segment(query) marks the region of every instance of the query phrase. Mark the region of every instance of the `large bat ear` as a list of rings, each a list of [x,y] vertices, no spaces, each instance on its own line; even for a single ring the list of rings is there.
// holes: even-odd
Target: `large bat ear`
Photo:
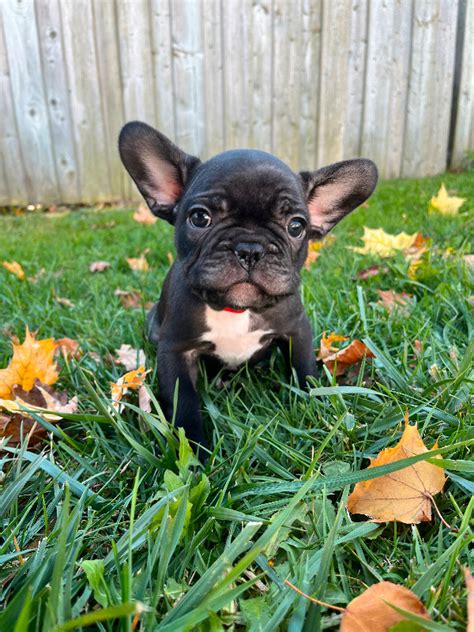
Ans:
[[[184,187],[192,172],[200,163],[199,159],[184,152],[180,149],[165,136],[147,124],[140,122],[129,122],[122,128],[119,138],[119,151],[123,163],[153,213],[169,222],[174,224],[174,207],[182,195]]]
[[[322,237],[328,232],[343,218],[366,200],[371,194],[375,188],[378,177],[377,167],[372,161],[365,159],[354,159],[333,164],[314,172],[301,172],[300,176],[302,180],[311,221],[310,237],[315,240]]]

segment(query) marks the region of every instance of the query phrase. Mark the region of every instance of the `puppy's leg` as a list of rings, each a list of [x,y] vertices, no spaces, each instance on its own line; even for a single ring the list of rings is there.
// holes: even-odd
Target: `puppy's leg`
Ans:
[[[178,390],[177,407],[175,417],[175,426],[184,428],[187,437],[202,463],[206,460],[206,451],[201,448],[208,448],[208,443],[205,439],[199,399],[195,386],[195,379],[197,372],[196,360],[188,357],[184,354],[158,349],[158,377],[160,389],[160,402],[167,420],[172,420],[175,388],[178,382]]]
[[[290,368],[294,368],[301,387],[305,387],[307,381],[307,377],[317,377],[318,373],[314,349],[313,348],[313,342],[311,326],[305,314],[299,321],[298,326],[290,335],[288,341],[282,341],[279,345]]]

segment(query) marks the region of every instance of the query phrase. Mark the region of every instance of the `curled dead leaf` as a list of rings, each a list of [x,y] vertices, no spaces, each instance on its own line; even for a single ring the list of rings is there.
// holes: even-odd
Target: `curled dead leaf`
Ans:
[[[367,515],[376,522],[395,521],[412,524],[431,520],[432,497],[442,490],[445,482],[444,469],[425,461],[421,461],[396,472],[358,483],[348,498],[348,509],[351,513]],[[409,425],[407,414],[404,432],[396,447],[383,449],[378,456],[372,460],[368,469],[397,461],[411,456],[429,452],[422,440],[416,425]],[[442,458],[438,455],[433,458]]]
[[[396,606],[429,620],[430,616],[422,603],[415,594],[403,586],[386,581],[382,581],[371,586],[349,603],[342,616],[340,630],[342,632],[387,632],[396,624],[407,620],[404,616],[392,608],[389,604]]]
[[[398,293],[391,290],[376,290],[381,300],[377,301],[377,303],[386,309],[391,314],[397,310],[403,315],[407,316],[410,312],[410,308],[413,297],[413,295],[404,292]]]
[[[126,309],[132,309],[137,308],[141,306],[142,299],[142,295],[139,291],[135,290],[130,290],[128,291],[117,288],[114,292],[114,295],[118,297],[122,305]]]
[[[145,369],[145,366],[141,365],[137,369],[128,372],[117,380],[117,382],[111,384],[111,389],[112,407],[120,412],[124,409],[120,403],[123,397],[127,394],[129,390],[138,390],[144,383],[146,376],[150,371]]]
[[[151,225],[155,224],[158,218],[153,215],[150,210],[148,206],[142,203],[141,203],[136,210],[133,215],[133,219],[137,222],[146,225]]]
[[[93,273],[102,272],[111,267],[110,263],[106,261],[94,261],[96,262],[92,262],[89,266],[89,271]]]
[[[116,356],[115,363],[123,365],[127,371],[132,371],[136,369],[140,366],[144,366],[146,362],[146,357],[144,352],[142,349],[138,350],[127,344],[122,344],[120,348],[115,350]]]
[[[55,302],[63,306],[70,308],[74,308],[75,304],[70,300],[66,298],[57,296],[54,298]]]
[[[389,272],[389,269],[385,266],[376,264],[366,268],[362,270],[357,273],[356,277],[360,279],[366,279],[371,278],[380,274],[385,274]]]
[[[81,355],[79,351],[80,346],[78,342],[70,338],[65,337],[60,339],[56,340],[56,351],[61,353],[63,357],[67,360],[71,358],[79,359]]]
[[[364,357],[375,357],[363,342],[357,339],[353,340],[347,347],[340,349],[334,346],[334,342],[342,342],[348,340],[347,337],[332,333],[328,337],[324,331],[320,344],[320,347],[317,358],[323,361],[323,362],[332,373],[336,366],[336,376],[340,376],[344,374],[349,367],[354,365],[361,361]]]
[[[137,258],[127,258],[126,260],[129,267],[134,271],[143,272],[147,272],[149,269],[149,264],[146,259],[146,255],[149,249],[147,249]]]

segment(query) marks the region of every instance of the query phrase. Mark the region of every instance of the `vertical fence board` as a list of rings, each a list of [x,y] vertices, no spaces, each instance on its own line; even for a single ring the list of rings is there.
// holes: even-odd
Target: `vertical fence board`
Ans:
[[[457,166],[462,165],[467,151],[474,152],[474,0],[468,0],[466,7],[466,18],[464,32],[464,39],[462,61],[462,67],[459,90],[459,100],[457,105],[455,133],[452,160],[452,165]]]
[[[157,110],[158,128],[166,135],[172,139],[176,139],[176,128],[174,108],[174,96],[172,72],[172,56],[170,10],[170,0],[151,0],[152,27],[153,67],[155,91],[155,102]]]
[[[43,85],[41,62],[36,24],[34,4],[28,0],[22,2],[17,1],[1,2],[4,25],[4,31],[19,138],[25,170],[25,187],[30,201],[41,202],[46,199],[58,199],[58,190],[48,116]]]
[[[323,0],[323,12],[321,58],[321,77],[319,101],[318,138],[318,165],[323,165],[341,160],[344,156],[344,125],[347,114],[347,92],[348,46],[350,41],[351,25],[351,15],[347,10],[348,5],[346,0]]]
[[[7,55],[5,45],[3,20],[0,5],[0,108],[2,119],[0,127],[0,153],[2,170],[0,184],[0,204],[23,204],[28,202],[28,196],[25,186],[25,175],[22,156],[20,147],[12,94]]]
[[[412,48],[404,152],[402,166],[402,176],[422,176],[441,172],[446,166],[450,121],[456,36],[457,1],[447,0],[438,0],[430,2],[423,0],[414,0]]]
[[[64,45],[66,57],[76,151],[80,177],[80,193],[82,201],[91,202],[110,199],[111,191],[106,157],[104,155],[106,139],[105,135],[94,37],[92,8],[90,0],[75,0],[74,3],[64,2],[60,3],[63,29],[65,29]]]
[[[204,148],[204,110],[203,87],[203,68],[201,2],[197,0],[191,2],[172,2],[171,18],[172,36],[173,78],[175,93],[176,121],[177,133],[176,142],[192,155],[201,155]]]
[[[317,168],[317,136],[319,89],[321,68],[320,59],[321,52],[322,4],[321,0],[302,0],[301,11],[301,27],[300,69],[301,77],[299,143],[300,148],[299,157],[299,169],[310,170]]]
[[[103,159],[107,161],[112,197],[116,199],[124,197],[128,186],[128,176],[120,161],[117,145],[119,131],[125,122],[123,107],[119,49],[115,6],[114,2],[93,2],[94,31],[96,44],[98,73],[103,107],[105,144],[103,150]]]
[[[202,7],[203,33],[203,53],[204,75],[203,79],[204,119],[204,157],[207,158],[224,150],[224,129],[223,68],[224,53],[222,43],[221,14],[221,5],[220,0],[204,0]]]
[[[74,148],[74,140],[63,45],[60,8],[57,0],[37,0],[35,4],[43,72],[44,84],[52,138],[60,200],[71,204],[80,201],[79,188],[79,179]]]

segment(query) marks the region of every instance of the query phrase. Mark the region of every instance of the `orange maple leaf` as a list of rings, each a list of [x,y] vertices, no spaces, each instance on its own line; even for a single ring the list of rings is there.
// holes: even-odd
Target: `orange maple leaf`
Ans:
[[[351,366],[361,361],[364,356],[369,357],[375,357],[373,353],[368,349],[364,343],[356,339],[343,349],[339,349],[332,343],[345,341],[349,338],[332,332],[328,337],[324,331],[320,344],[320,347],[317,358],[323,361],[331,373],[336,365],[336,376],[340,376]]]
[[[348,510],[353,513],[366,515],[378,522],[395,521],[412,524],[431,520],[432,496],[442,491],[445,482],[444,469],[425,461],[421,461],[395,472],[370,480],[357,483],[353,491],[348,498]],[[411,456],[428,452],[419,433],[416,425],[409,425],[407,415],[405,429],[399,442],[395,447],[382,450],[378,456],[372,460],[368,469],[394,462]],[[439,455],[433,458],[442,458]]]
[[[18,386],[25,391],[30,391],[35,384],[35,380],[40,380],[43,384],[50,385],[56,383],[58,376],[57,368],[54,359],[56,344],[53,338],[41,340],[36,340],[27,327],[24,344],[13,344],[13,356],[7,368],[0,370],[0,399],[13,400],[13,387]]]
[[[389,603],[429,620],[430,616],[422,603],[415,594],[403,586],[386,581],[382,581],[371,586],[348,604],[342,616],[340,630],[342,632],[386,632],[398,623],[406,621],[405,617],[392,608]]]
[[[113,408],[117,410],[121,410],[120,402],[125,394],[131,389],[136,390],[143,386],[146,375],[150,372],[142,365],[136,369],[128,372],[121,377],[117,382],[111,384],[112,404]]]

